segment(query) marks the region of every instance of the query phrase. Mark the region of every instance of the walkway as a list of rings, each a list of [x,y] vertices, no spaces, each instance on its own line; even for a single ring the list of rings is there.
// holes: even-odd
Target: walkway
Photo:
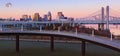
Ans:
[[[76,32],[72,32],[60,31],[61,32],[55,31],[2,31],[1,30],[0,35],[7,35],[5,34],[11,35],[15,35],[13,34],[17,35],[15,34],[24,35],[29,34],[27,35],[33,34],[37,35],[40,34],[41,36],[41,34],[45,35],[49,35],[52,36],[50,35],[59,36],[63,36],[70,37],[79,38],[89,42],[97,43],[98,45],[98,43],[103,45],[108,46],[110,46],[111,49],[111,47],[119,50],[120,52],[120,42],[116,40],[112,39],[114,40],[109,40],[111,39],[107,38],[100,36],[94,36],[82,33],[77,33],[76,35]],[[108,47],[108,48],[109,48],[110,47]]]

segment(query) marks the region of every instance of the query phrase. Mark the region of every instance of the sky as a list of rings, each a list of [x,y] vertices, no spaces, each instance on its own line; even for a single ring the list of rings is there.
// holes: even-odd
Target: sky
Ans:
[[[108,4],[110,7],[111,8],[115,9],[115,10],[120,12],[119,9],[120,11],[120,0],[0,0],[0,18],[10,18],[10,17],[18,19],[23,15],[25,14],[33,16],[35,12],[36,13],[39,13],[41,17],[42,16],[43,18],[43,15],[48,13],[49,10],[52,14],[52,17],[55,18],[56,18],[57,14],[57,12],[63,12],[64,15],[68,17],[72,17],[76,18],[85,17],[92,13],[101,9],[101,7],[106,7]],[[7,7],[5,6],[7,2],[8,4],[9,2],[13,4],[12,5],[11,7]]]

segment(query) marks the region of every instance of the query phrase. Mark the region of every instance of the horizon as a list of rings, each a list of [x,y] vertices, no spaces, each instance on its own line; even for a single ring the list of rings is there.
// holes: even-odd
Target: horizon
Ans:
[[[0,18],[10,18],[10,17],[18,19],[22,17],[21,16],[25,14],[33,16],[35,12],[36,13],[39,13],[42,18],[43,16],[43,15],[48,13],[49,10],[52,14],[52,17],[55,19],[57,15],[57,12],[63,12],[64,15],[68,17],[78,18],[85,17],[92,13],[101,9],[101,7],[105,7],[104,8],[108,5],[111,7],[109,8],[112,8],[118,11],[120,10],[120,6],[119,8],[120,4],[119,3],[120,1],[116,0],[112,1],[114,0],[99,0],[101,1],[97,0],[61,0],[63,1],[59,0],[33,0],[35,1],[31,0],[27,1],[28,0],[0,0],[0,8],[1,6],[0,13]],[[4,6],[8,3],[11,3],[11,6],[9,7]]]

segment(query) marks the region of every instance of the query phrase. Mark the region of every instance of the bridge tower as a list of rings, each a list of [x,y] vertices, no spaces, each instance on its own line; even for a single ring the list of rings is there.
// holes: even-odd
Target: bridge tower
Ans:
[[[109,6],[107,6],[106,9],[106,30],[109,31]]]
[[[101,10],[101,17],[102,19],[100,24],[98,24],[98,30],[104,30],[104,18],[105,20],[104,11],[104,7],[102,7]]]
[[[101,15],[102,18],[101,29],[104,30],[104,18],[105,20],[104,11],[104,7],[102,7],[102,12],[101,10],[102,14],[101,12],[102,16]]]

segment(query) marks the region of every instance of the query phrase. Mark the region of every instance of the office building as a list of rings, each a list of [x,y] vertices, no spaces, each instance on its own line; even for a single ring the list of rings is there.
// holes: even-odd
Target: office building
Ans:
[[[33,19],[33,21],[41,21],[42,19],[39,14],[40,13],[35,13]]]
[[[30,15],[26,20],[27,21],[32,21],[32,19]]]
[[[22,15],[23,20],[24,19],[27,19],[28,17],[28,15]]]
[[[28,15],[22,15],[22,18],[21,16],[20,21],[26,21],[27,18],[28,20]]]
[[[57,15],[57,19],[64,19],[64,14],[62,12],[58,12]]]
[[[48,15],[45,14],[43,20],[44,21],[48,21]]]
[[[52,20],[52,16],[50,11],[49,10],[47,17],[49,22],[50,21]]]

